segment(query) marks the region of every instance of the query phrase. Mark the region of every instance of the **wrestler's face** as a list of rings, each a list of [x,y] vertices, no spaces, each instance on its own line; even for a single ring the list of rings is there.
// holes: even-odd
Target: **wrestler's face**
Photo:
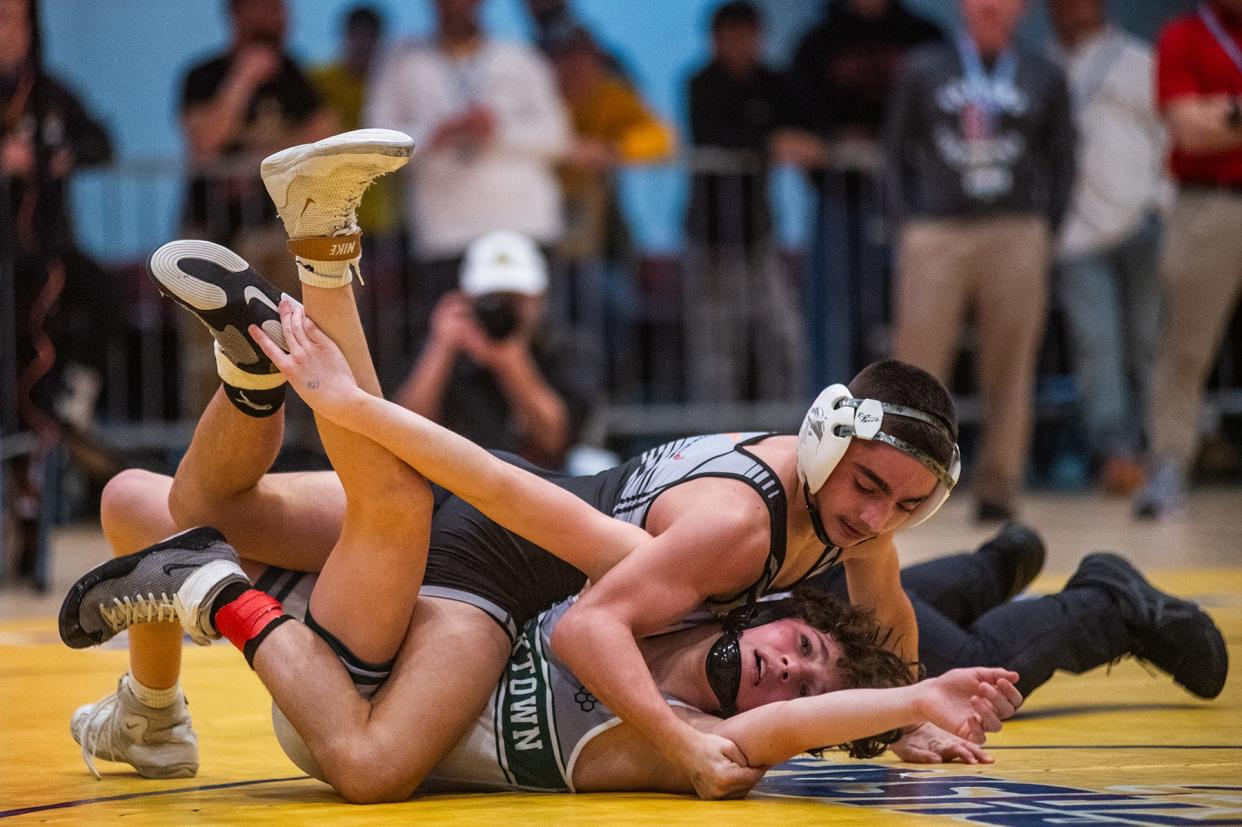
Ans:
[[[882,442],[854,439],[822,487],[814,496],[827,534],[835,545],[848,548],[882,534],[894,531],[907,521],[914,510],[935,490],[937,482],[935,475],[910,455]]]
[[[840,645],[833,637],[797,618],[787,618],[744,630],[740,640],[742,674],[736,703],[739,710],[744,711],[772,702],[819,694],[844,688],[844,680],[837,667],[842,653]]]

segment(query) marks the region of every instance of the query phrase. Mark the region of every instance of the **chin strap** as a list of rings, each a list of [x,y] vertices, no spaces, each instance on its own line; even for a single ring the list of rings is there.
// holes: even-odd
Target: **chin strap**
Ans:
[[[817,537],[824,545],[826,550],[834,548],[836,544],[832,542],[828,535],[818,508],[812,498],[808,483],[804,481],[802,487],[805,506],[810,516],[811,523]]]

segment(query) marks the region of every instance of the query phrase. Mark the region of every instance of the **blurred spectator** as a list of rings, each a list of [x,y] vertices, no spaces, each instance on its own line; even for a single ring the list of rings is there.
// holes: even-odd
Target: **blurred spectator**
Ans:
[[[390,175],[375,180],[357,209],[359,225],[366,228],[366,289],[358,291],[359,310],[364,328],[371,339],[377,372],[384,387],[390,387],[409,369],[408,355],[403,348],[379,345],[399,339],[405,324],[405,280],[406,260],[400,177]],[[334,113],[343,130],[360,129],[369,84],[382,55],[385,21],[376,8],[368,4],[350,7],[340,18],[342,39],[338,58],[333,62],[313,68],[308,75],[327,108]]]
[[[695,174],[687,217],[687,249],[683,277],[686,320],[689,399],[700,402],[736,400],[752,396],[752,387],[760,398],[782,399],[801,395],[806,349],[802,317],[789,276],[777,249],[768,195],[767,160],[807,164],[822,163],[824,148],[816,137],[798,128],[800,121],[793,92],[786,79],[762,63],[762,22],[756,8],[748,2],[729,2],[717,9],[711,23],[712,60],[689,80],[689,102],[692,137],[699,161],[717,168]],[[761,363],[752,365],[754,354],[763,354]]]
[[[676,137],[674,129],[651,112],[635,89],[607,68],[606,59],[589,33],[580,27],[560,36],[551,46],[550,54],[561,93],[568,110],[575,135],[560,167],[566,229],[557,251],[560,260],[553,286],[554,316],[595,337],[602,348],[607,346],[611,366],[630,361],[626,347],[637,301],[627,266],[632,263],[632,241],[618,199],[615,171],[619,165],[656,162],[668,158],[675,151]]]
[[[34,55],[31,9],[27,0],[0,0],[0,165],[6,202],[0,208],[5,217],[0,251],[13,265],[19,407],[25,427],[38,428],[55,406],[74,411],[73,424],[81,428],[89,424],[100,388],[107,338],[123,311],[115,278],[77,248],[71,217],[69,182],[75,169],[106,163],[112,156],[111,142],[103,127],[66,85],[41,69]]]
[[[460,290],[442,295],[433,314],[429,339],[396,399],[401,403],[486,447],[512,451],[546,468],[561,468],[599,393],[597,359],[577,341],[554,332],[541,319],[548,278],[546,261],[530,238],[501,230],[474,241],[467,250],[460,278]]]
[[[286,12],[284,0],[227,0],[233,39],[227,51],[192,67],[184,79],[181,110],[182,124],[193,162],[209,168],[191,183],[185,234],[209,239],[229,246],[279,286],[294,295],[300,295],[296,272],[286,248],[287,238],[258,174],[258,162],[267,154],[292,145],[318,140],[338,131],[334,117],[321,104],[319,95],[293,58],[284,51]],[[212,350],[198,334],[182,336],[184,370],[183,405],[187,411],[200,411],[218,384]]]
[[[342,18],[342,39],[340,55],[335,62],[313,68],[309,75],[326,108],[333,112],[341,128],[346,131],[360,128],[369,79],[383,48],[384,20],[375,8],[365,5],[352,7]],[[369,189],[358,209],[359,224],[367,229],[368,272],[372,279],[378,273],[375,258],[377,240],[392,238],[400,232],[399,179],[388,175],[376,181]]]
[[[1108,23],[1105,0],[1050,0],[1049,9],[1057,41],[1052,53],[1068,75],[1079,139],[1075,194],[1060,237],[1056,285],[1069,330],[1085,428],[1101,486],[1110,493],[1131,495],[1142,482],[1141,430],[1160,317],[1161,297],[1156,265],[1159,242],[1159,212],[1168,184],[1162,173],[1166,139],[1152,96],[1153,57],[1150,46]]]
[[[183,81],[182,122],[191,156],[196,164],[214,164],[227,160],[237,160],[238,168],[218,181],[200,177],[193,182],[189,210],[190,226],[213,240],[230,245],[271,278],[286,270],[292,272],[281,229],[258,175],[257,162],[267,154],[291,145],[316,140],[332,133],[338,127],[330,112],[323,107],[319,95],[293,58],[284,51],[286,12],[284,0],[227,0],[233,36],[228,51],[192,67]],[[253,240],[246,235],[256,231],[276,240]],[[257,255],[249,248],[258,245],[267,255]]]
[[[900,0],[830,0],[825,5],[824,20],[803,37],[792,64],[792,70],[803,105],[811,115],[813,128],[825,137],[858,137],[875,139],[879,137],[890,90],[901,69],[904,56],[914,47],[943,38],[937,25],[907,10]]]
[[[890,205],[900,225],[893,356],[917,364],[948,383],[967,311],[973,308],[977,342],[975,357],[982,395],[981,425],[982,445],[975,484],[979,520],[1010,519],[1020,487],[1032,429],[1035,369],[1046,317],[1050,241],[1067,209],[1074,177],[1074,135],[1068,90],[1062,71],[1041,55],[1014,42],[1014,31],[1025,6],[1024,0],[960,0],[964,27],[953,44],[930,45],[911,55],[894,93],[886,131]]]
[[[1242,288],[1242,0],[1213,0],[1166,26],[1157,45],[1157,98],[1174,146],[1169,165],[1177,185],[1176,203],[1168,223],[1167,240],[1160,264],[1167,305],[1152,378],[1148,420],[1152,476],[1134,502],[1138,516],[1162,517],[1180,506],[1197,445],[1199,416],[1207,377]]]
[[[399,49],[386,61],[373,85],[366,122],[408,132],[420,148],[410,167],[411,185],[407,205],[415,258],[413,323],[423,331],[436,300],[455,285],[465,247],[472,239],[503,228],[519,231],[546,247],[558,242],[562,229],[560,188],[552,166],[570,145],[569,126],[548,63],[537,53],[524,45],[493,40],[482,31],[478,20],[479,0],[435,0],[438,24],[433,40]]]
[[[572,9],[568,0],[525,0],[525,5],[535,27],[535,42],[542,51],[550,55],[559,49],[561,45],[567,41],[578,38],[581,32],[587,29]],[[628,81],[630,73],[618,57],[596,43],[597,52],[610,73],[623,81]]]
[[[0,358],[9,363],[2,375],[6,381],[15,369],[17,388],[2,387],[0,431],[14,426],[40,435],[39,453],[56,443],[66,424],[79,432],[90,427],[101,388],[108,339],[123,315],[123,303],[115,277],[77,248],[71,218],[69,182],[75,169],[108,162],[113,151],[107,133],[73,92],[58,79],[42,70],[34,37],[33,12],[28,0],[0,0],[0,271],[5,277],[0,303],[12,302],[12,327],[6,312],[0,342]],[[57,504],[43,501],[43,462],[20,454],[11,468],[0,468],[14,485],[0,509],[0,519],[9,522],[8,506],[13,508],[14,547],[21,572],[42,586],[38,562],[40,513]]]
[[[547,53],[554,51],[563,41],[575,37],[577,31],[581,28],[581,24],[572,10],[568,0],[525,0],[526,7],[535,26],[535,40],[540,49]]]

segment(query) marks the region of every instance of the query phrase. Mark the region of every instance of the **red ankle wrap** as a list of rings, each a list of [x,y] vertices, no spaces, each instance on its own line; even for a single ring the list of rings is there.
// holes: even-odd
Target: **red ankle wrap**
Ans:
[[[283,608],[278,600],[265,593],[251,588],[243,593],[240,597],[217,610],[214,622],[218,632],[225,637],[238,649],[244,651],[246,643],[256,637],[271,623],[283,615]]]

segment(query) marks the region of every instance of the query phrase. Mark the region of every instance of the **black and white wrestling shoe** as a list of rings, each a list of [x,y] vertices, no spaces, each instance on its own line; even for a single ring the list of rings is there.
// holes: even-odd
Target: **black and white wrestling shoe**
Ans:
[[[238,409],[251,416],[262,417],[276,412],[283,402],[286,387],[284,378],[247,332],[249,324],[255,324],[282,348],[286,347],[277,307],[283,294],[237,254],[219,244],[198,240],[179,240],[165,244],[153,252],[147,261],[147,269],[160,292],[191,312],[206,326],[215,340],[217,369],[229,398]]]
[[[70,589],[63,602],[59,615],[59,631],[62,641],[71,648],[85,648],[103,643],[130,626],[139,623],[178,621],[196,643],[205,645],[218,636],[207,618],[211,602],[225,586],[234,583],[250,586],[235,551],[216,528],[198,527],[172,536],[139,552],[109,560],[83,575]]]

